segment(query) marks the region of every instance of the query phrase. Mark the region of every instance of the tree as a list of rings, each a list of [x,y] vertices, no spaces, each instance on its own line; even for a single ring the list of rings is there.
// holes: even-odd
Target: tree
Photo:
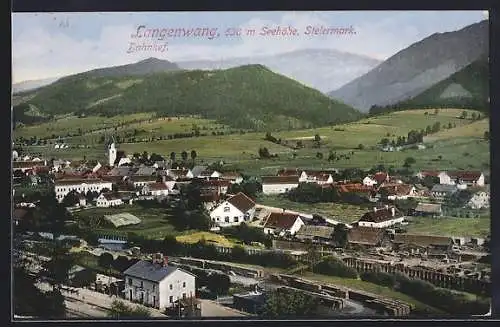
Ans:
[[[383,138],[380,142],[380,143],[383,147],[387,146],[390,142],[391,141],[387,138]]]
[[[308,240],[305,245],[307,253],[307,255],[306,259],[310,266],[311,271],[312,271],[314,266],[321,260],[321,253],[319,253],[315,244],[314,244],[309,240]]]
[[[335,225],[334,229],[333,238],[335,242],[338,247],[344,248],[347,246],[348,236],[348,229],[346,225],[341,223]]]
[[[438,115],[439,111],[439,110],[437,107],[434,111],[434,114],[437,115]]]
[[[316,157],[321,160],[322,158],[323,160],[323,153],[319,152],[317,152]]]
[[[195,160],[197,156],[197,152],[194,150],[192,150],[190,154],[193,164],[195,163]]]
[[[175,162],[176,157],[176,153],[175,152],[171,152],[170,155],[170,160],[173,162]]]
[[[265,159],[270,158],[271,154],[270,156],[269,150],[265,147],[261,148],[259,148],[259,156],[261,159]]]
[[[62,203],[65,207],[71,207],[79,203],[79,198],[77,192],[73,190],[66,195],[63,200]]]
[[[407,168],[411,166],[412,164],[416,163],[416,160],[412,157],[407,157],[404,162],[404,165],[403,166]]]
[[[490,138],[490,136],[489,131],[485,131],[483,135],[483,137],[485,140],[489,140]]]
[[[471,115],[471,119],[474,120],[478,119],[477,118],[477,115],[474,111]]]
[[[278,289],[270,292],[268,297],[264,305],[264,311],[263,316],[271,318],[276,318],[281,317],[285,318],[298,317],[312,317],[318,308],[319,302],[318,298],[293,290]]]
[[[151,316],[151,312],[145,308],[138,306],[133,308],[127,305],[121,301],[115,300],[113,302],[108,315],[113,318],[117,319],[126,318],[146,318]]]
[[[150,157],[150,161],[152,162],[156,162],[163,161],[164,159],[161,155],[154,153],[152,153]]]
[[[321,138],[319,134],[316,134],[314,138],[315,143],[316,142],[320,142],[321,140]]]
[[[357,149],[362,150],[364,149],[364,145],[363,144],[359,144],[357,148]]]
[[[188,157],[188,153],[185,151],[184,151],[181,153],[181,157],[184,162],[186,161]]]
[[[111,268],[112,265],[114,261],[113,255],[107,252],[103,252],[99,257],[98,262],[99,266],[103,267],[103,268],[107,269]]]

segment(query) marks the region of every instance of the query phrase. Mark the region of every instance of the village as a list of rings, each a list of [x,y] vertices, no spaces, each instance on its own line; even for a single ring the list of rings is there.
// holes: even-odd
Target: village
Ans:
[[[472,218],[489,208],[490,197],[487,176],[481,171],[420,171],[412,176],[397,176],[381,171],[349,179],[337,169],[317,170],[281,168],[274,176],[245,176],[242,172],[226,171],[223,164],[205,165],[185,164],[151,155],[127,155],[113,143],[108,146],[108,163],[72,162],[59,159],[35,158],[13,152],[14,185],[48,185],[55,199],[73,215],[104,207],[108,214],[102,215],[108,231],[141,225],[141,219],[126,210],[138,203],[154,203],[158,206],[172,206],[176,208],[188,198],[188,205],[195,201],[206,220],[197,228],[215,234],[244,227],[259,230],[258,239],[246,239],[235,246],[211,243],[220,255],[235,255],[236,247],[248,256],[268,253],[287,256],[296,262],[312,267],[332,256],[342,264],[368,278],[369,273],[401,274],[427,282],[441,288],[453,289],[479,295],[488,295],[491,287],[491,267],[484,263],[489,253],[488,238],[466,235],[443,236],[438,230],[434,235],[406,232],[406,227],[424,217],[436,219],[449,219],[451,210],[466,210],[462,219]],[[185,315],[206,316],[198,300],[201,296],[198,278],[211,270],[228,277],[232,285],[244,285],[241,293],[230,296],[217,295],[218,314],[226,310],[244,315],[261,313],[268,288],[299,291],[325,302],[328,314],[344,314],[359,305],[366,314],[409,315],[412,310],[408,304],[338,285],[323,284],[286,273],[274,273],[267,270],[214,259],[206,255],[179,255],[175,252],[158,253],[139,246],[126,246],[132,241],[112,233],[98,233],[99,242],[93,247],[87,244],[85,248],[88,252],[111,253],[115,259],[120,255],[135,259],[135,263],[120,272],[122,278],[105,279],[104,287],[94,280],[92,288],[161,311],[167,310],[174,316]],[[319,196],[322,200],[363,204],[366,212],[356,217],[327,217],[310,212],[259,204],[257,193],[266,196],[282,196],[293,193],[298,201]],[[41,200],[18,192],[14,189],[13,223],[16,228],[32,236],[33,212]],[[294,270],[303,274],[304,267]]]

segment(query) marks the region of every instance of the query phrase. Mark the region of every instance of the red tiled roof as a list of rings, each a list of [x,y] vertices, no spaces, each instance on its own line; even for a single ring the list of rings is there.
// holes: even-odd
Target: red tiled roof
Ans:
[[[231,182],[226,180],[204,180],[200,182],[200,187],[209,186],[210,186],[229,187],[231,184]]]
[[[423,177],[430,176],[435,177],[439,177],[437,176],[441,173],[438,171],[421,171],[420,173]]]
[[[108,202],[109,201],[121,199],[121,196],[120,195],[116,193],[111,193],[111,192],[109,193],[104,193],[102,194]]]
[[[386,195],[391,195],[402,196],[409,195],[411,190],[412,190],[412,186],[407,184],[395,184],[391,185],[386,185],[382,186],[379,190],[383,190],[388,194]]]
[[[38,166],[45,166],[44,163],[44,161],[13,161],[12,167],[15,168],[30,168]]]
[[[466,181],[475,181],[479,179],[482,173],[478,171],[456,171],[452,172],[449,172],[448,175],[453,178],[457,178]]]
[[[57,180],[55,181],[55,185],[77,185],[85,183],[86,184],[93,184],[108,183],[105,181],[100,179],[96,179],[92,178],[90,179],[67,179]]]
[[[341,184],[335,186],[340,193],[370,193],[374,191],[374,188],[371,186],[369,186],[361,184]]]
[[[236,179],[242,177],[242,175],[240,173],[236,172],[226,172],[221,175],[221,178],[226,179]]]
[[[299,215],[290,213],[286,213],[272,212],[268,217],[264,227],[269,228],[271,228],[290,229],[299,217]]]
[[[388,174],[384,172],[377,172],[373,177],[374,181],[375,180],[380,184],[388,179]]]
[[[290,176],[263,176],[261,177],[263,185],[264,184],[298,184],[299,182],[299,176],[297,175],[292,175]]]
[[[377,223],[386,221],[401,217],[402,216],[398,209],[389,207],[390,208],[383,208],[371,211],[364,214],[359,221],[368,222],[372,222]],[[392,215],[392,208],[396,209],[395,210],[395,216]]]
[[[230,203],[239,210],[244,213],[246,212],[255,206],[255,202],[250,198],[248,196],[241,192],[239,192],[239,193],[233,196],[226,201]]]

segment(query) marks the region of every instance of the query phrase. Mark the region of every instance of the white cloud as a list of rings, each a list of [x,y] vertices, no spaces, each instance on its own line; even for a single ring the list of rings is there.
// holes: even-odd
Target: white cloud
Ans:
[[[482,12],[483,16],[485,19],[489,19],[489,11],[487,10],[483,11]]]

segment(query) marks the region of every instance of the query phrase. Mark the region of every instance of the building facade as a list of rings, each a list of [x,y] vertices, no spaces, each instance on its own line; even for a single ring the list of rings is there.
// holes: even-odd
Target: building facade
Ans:
[[[60,202],[62,202],[65,196],[69,193],[73,191],[80,193],[94,192],[101,193],[105,189],[112,191],[112,183],[98,179],[84,179],[80,180],[60,180],[55,182],[54,191],[55,189],[56,199]]]

